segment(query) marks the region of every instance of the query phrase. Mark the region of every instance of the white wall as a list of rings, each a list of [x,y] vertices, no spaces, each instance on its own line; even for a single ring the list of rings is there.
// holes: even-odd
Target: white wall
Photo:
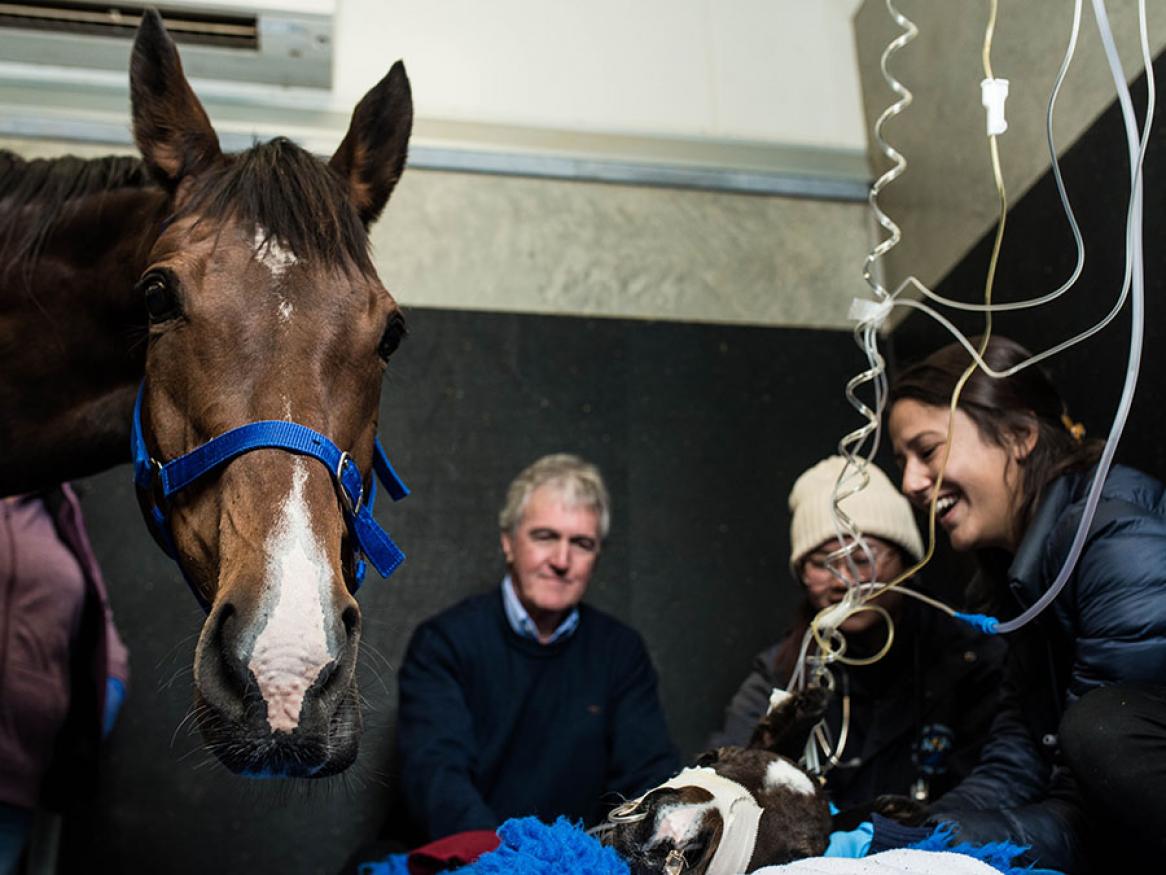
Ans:
[[[335,43],[335,90],[339,104],[355,100],[400,56],[411,74],[418,117],[584,131],[755,141],[864,151],[866,143],[851,18],[861,0],[471,0],[337,0]]]

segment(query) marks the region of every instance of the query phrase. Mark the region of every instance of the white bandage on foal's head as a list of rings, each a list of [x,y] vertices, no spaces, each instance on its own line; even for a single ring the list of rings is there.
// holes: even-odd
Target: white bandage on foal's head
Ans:
[[[751,792],[742,785],[720,775],[711,767],[684,768],[678,775],[661,785],[661,788],[699,787],[712,795],[712,801],[691,805],[674,807],[689,809],[686,813],[667,811],[658,822],[658,826],[666,820],[669,831],[683,826],[693,833],[698,830],[706,811],[715,809],[722,818],[723,827],[721,840],[708,867],[707,875],[736,875],[747,871],[756,843],[762,810]]]

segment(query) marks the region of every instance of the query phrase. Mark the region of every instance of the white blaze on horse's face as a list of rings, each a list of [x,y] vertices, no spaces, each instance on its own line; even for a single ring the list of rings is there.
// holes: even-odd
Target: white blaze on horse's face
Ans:
[[[267,578],[264,583],[265,598],[268,602],[265,624],[256,638],[248,668],[254,676],[267,707],[267,720],[272,732],[292,732],[298,724],[305,694],[320,673],[334,659],[335,643],[329,641],[323,605],[329,597],[332,575],[325,553],[312,530],[303,492],[308,472],[306,460],[296,460],[292,487],[281,508],[279,522],[268,541]]]
[[[267,268],[276,279],[280,278],[289,268],[297,263],[298,259],[294,252],[284,246],[279,239],[270,236],[265,228],[261,226],[256,226],[253,242],[256,259]]]
[[[279,239],[269,235],[268,231],[261,225],[257,225],[254,232],[253,243],[256,260],[268,269],[273,279],[279,280],[287,270],[299,261],[295,253],[281,243]],[[290,321],[293,310],[292,302],[276,291],[279,300],[278,311],[280,320],[285,323]]]

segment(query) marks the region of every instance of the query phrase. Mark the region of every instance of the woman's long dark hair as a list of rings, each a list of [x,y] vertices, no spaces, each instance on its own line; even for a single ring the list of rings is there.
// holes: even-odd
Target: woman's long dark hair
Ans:
[[[1038,366],[1030,366],[1009,377],[994,380],[978,368],[964,385],[957,407],[974,421],[982,438],[1006,449],[1035,426],[1037,439],[1030,453],[1019,462],[1021,473],[1015,517],[1010,523],[1021,536],[1029,526],[1046,486],[1062,474],[1091,467],[1099,458],[1105,442],[1094,439],[1085,439],[1080,427],[1069,418],[1067,407],[1047,374]],[[952,343],[903,371],[891,384],[887,407],[908,398],[930,406],[948,407],[957,382],[971,363],[971,357],[960,343]],[[1032,356],[1024,347],[1006,337],[992,336],[982,357],[993,370],[1004,371]],[[974,337],[973,344],[978,347],[980,340]]]

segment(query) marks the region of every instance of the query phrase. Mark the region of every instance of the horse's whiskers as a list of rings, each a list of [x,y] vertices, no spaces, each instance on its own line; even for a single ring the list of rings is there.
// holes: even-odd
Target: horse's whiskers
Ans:
[[[181,666],[177,669],[165,681],[160,681],[157,687],[158,692],[168,691],[175,683],[179,678],[188,675],[193,675],[193,664]]]
[[[185,724],[191,721],[191,726],[196,730],[199,723],[198,716],[202,710],[205,710],[206,706],[194,705],[188,709],[185,715],[176,727],[172,735],[169,745],[172,749],[179,734]]]

